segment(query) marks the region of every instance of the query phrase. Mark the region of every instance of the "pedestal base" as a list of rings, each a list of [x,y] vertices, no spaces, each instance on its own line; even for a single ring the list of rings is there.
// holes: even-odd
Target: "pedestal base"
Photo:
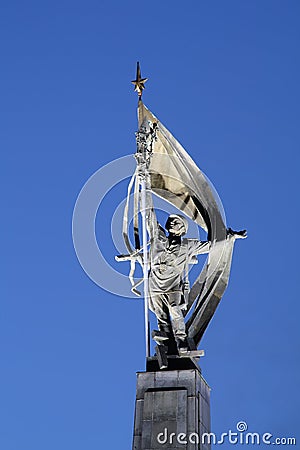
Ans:
[[[133,450],[172,450],[176,449],[187,450],[209,450],[210,446],[207,440],[202,444],[202,434],[210,432],[210,389],[202,376],[199,367],[183,370],[162,370],[137,373],[137,387],[133,444]]]

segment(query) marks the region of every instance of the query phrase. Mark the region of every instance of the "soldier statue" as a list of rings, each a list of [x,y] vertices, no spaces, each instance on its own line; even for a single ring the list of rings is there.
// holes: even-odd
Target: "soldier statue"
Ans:
[[[211,245],[209,241],[201,241],[197,239],[183,238],[188,230],[188,222],[184,216],[177,214],[170,214],[165,225],[166,233],[163,227],[158,223],[152,202],[150,191],[147,189],[147,199],[148,207],[146,216],[148,232],[150,237],[150,260],[149,283],[149,308],[156,316],[159,329],[152,332],[153,339],[159,344],[164,344],[168,349],[168,354],[176,352],[180,355],[190,350],[184,320],[184,311],[186,310],[189,291],[188,269],[189,265],[197,263],[196,255],[208,253]],[[229,228],[226,232],[236,238],[246,238],[246,230],[236,232]],[[174,349],[174,340],[177,345]]]

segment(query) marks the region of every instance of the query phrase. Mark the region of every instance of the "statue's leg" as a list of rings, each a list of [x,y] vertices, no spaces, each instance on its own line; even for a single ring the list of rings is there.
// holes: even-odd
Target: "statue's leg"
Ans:
[[[179,352],[187,351],[189,349],[187,339],[186,329],[185,325],[184,318],[181,307],[179,306],[181,301],[181,292],[175,292],[173,293],[169,293],[169,310],[172,320],[171,322],[174,336],[176,341],[177,347]]]
[[[151,295],[151,300],[155,315],[156,315],[159,331],[165,332],[165,333],[169,334],[171,330],[171,324],[169,312],[167,304],[165,300],[165,295],[162,293],[156,293]]]
[[[168,349],[168,354],[172,355],[176,354],[176,345],[173,333],[170,314],[169,312],[168,295],[164,293],[151,293],[151,302],[153,309],[152,309],[156,316],[159,330],[162,334],[166,335],[167,339],[164,341],[164,345],[166,345]],[[159,342],[159,339],[155,339],[155,331],[153,337],[156,342]]]

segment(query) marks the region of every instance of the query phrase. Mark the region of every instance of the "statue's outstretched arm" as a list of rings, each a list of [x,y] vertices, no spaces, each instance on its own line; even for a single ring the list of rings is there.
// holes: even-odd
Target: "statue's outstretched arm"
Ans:
[[[210,250],[211,246],[211,242],[207,241],[191,240],[190,243],[190,251],[192,255],[203,254],[208,253]],[[243,239],[247,238],[247,230],[235,231],[228,227],[227,232],[227,236],[231,236],[235,239]]]

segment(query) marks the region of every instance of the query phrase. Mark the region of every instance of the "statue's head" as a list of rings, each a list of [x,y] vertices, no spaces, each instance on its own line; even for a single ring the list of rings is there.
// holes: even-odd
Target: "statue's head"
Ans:
[[[188,222],[185,217],[175,214],[171,214],[168,218],[166,222],[165,227],[169,233],[173,234],[177,236],[182,236],[187,233],[188,227]]]

